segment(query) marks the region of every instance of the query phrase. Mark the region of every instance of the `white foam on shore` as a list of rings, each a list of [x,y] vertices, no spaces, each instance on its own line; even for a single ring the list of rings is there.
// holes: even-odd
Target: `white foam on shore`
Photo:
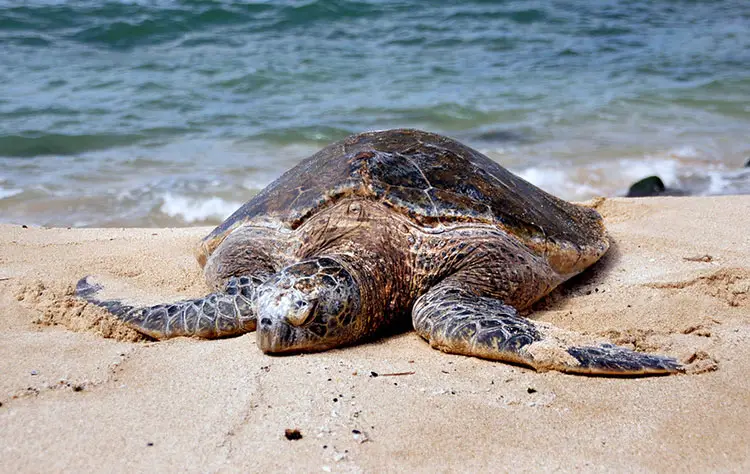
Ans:
[[[530,167],[515,173],[520,177],[540,188],[555,195],[570,199],[585,199],[591,196],[600,194],[600,190],[589,183],[577,181],[570,171],[552,167]]]
[[[216,219],[223,220],[243,204],[240,202],[228,201],[215,196],[207,199],[197,198],[192,198],[181,195],[175,195],[167,192],[163,197],[163,202],[160,208],[161,212],[171,217],[175,217],[183,219],[187,223],[192,223],[204,221],[210,219]]]
[[[618,169],[608,171],[611,173],[610,177],[614,180],[619,178],[631,184],[641,179],[654,175],[659,176],[666,185],[672,185],[677,181],[679,172],[680,164],[678,161],[666,158],[646,157],[642,159],[620,159],[614,166]]]
[[[655,175],[660,177],[667,187],[679,186],[683,174],[690,173],[691,169],[685,168],[677,159],[660,157],[648,157],[640,159],[626,158],[616,160],[592,162],[581,166],[565,166],[558,164],[547,166],[535,166],[513,171],[524,179],[552,194],[567,200],[584,200],[598,196],[609,196],[624,195],[632,184],[646,177]]]
[[[23,190],[22,189],[12,188],[7,189],[2,187],[0,187],[0,199],[3,199],[17,195],[23,192]]]

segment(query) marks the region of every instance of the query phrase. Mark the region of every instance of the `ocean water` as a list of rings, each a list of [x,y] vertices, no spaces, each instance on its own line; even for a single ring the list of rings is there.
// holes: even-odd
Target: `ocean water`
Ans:
[[[565,199],[624,194],[630,182],[658,173],[668,185],[710,194],[746,191],[750,173],[741,169],[750,154],[750,4],[747,0],[554,1],[463,1],[455,2],[310,0],[306,1],[170,0],[100,1],[0,0],[0,221],[55,226],[173,226],[217,223],[293,164],[332,141],[359,131],[409,126],[447,134],[478,149],[526,179]]]

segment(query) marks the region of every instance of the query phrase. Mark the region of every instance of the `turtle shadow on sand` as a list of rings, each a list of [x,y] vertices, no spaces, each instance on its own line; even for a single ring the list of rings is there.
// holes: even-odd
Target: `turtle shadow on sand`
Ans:
[[[270,355],[320,351],[350,345],[410,326],[436,350],[525,365],[540,370],[557,370],[571,373],[609,375],[646,375],[682,372],[682,366],[673,358],[634,351],[607,343],[582,344],[583,336],[521,315],[545,294],[601,259],[611,245],[598,211],[558,199],[516,176],[481,153],[450,138],[418,130],[398,129],[357,134],[335,143],[304,160],[242,206],[198,244],[197,256],[213,292],[205,297],[149,307],[133,307],[116,300],[98,300],[99,287],[85,277],[77,286],[78,296],[109,311],[132,328],[157,339],[184,336],[216,338],[256,331],[259,348]],[[616,247],[584,279],[589,284],[602,276],[618,256]]]

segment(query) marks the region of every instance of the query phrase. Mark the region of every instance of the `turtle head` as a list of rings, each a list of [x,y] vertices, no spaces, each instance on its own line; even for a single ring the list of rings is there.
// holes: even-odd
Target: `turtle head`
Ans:
[[[332,258],[322,257],[293,264],[267,280],[259,289],[256,301],[257,329],[258,346],[266,353],[280,353],[321,351],[353,342],[364,335],[365,325],[358,321],[361,307],[359,287],[349,271]]]

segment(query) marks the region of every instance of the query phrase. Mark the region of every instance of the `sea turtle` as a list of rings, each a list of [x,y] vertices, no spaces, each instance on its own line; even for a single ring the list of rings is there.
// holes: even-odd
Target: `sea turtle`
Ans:
[[[398,129],[357,134],[329,146],[298,164],[250,200],[201,241],[196,255],[214,292],[202,298],[149,307],[131,307],[119,301],[96,299],[100,287],[85,277],[77,284],[77,295],[108,310],[129,326],[156,339],[184,336],[215,338],[257,331],[258,346],[271,354],[325,350],[362,341],[409,317],[416,333],[441,351],[527,365],[537,369],[593,374],[657,374],[683,371],[682,366],[673,358],[636,352],[607,343],[581,343],[581,336],[519,315],[561,283],[594,263],[608,250],[609,242],[601,217],[595,210],[565,202],[522,180],[482,154],[450,138],[418,130]]]

